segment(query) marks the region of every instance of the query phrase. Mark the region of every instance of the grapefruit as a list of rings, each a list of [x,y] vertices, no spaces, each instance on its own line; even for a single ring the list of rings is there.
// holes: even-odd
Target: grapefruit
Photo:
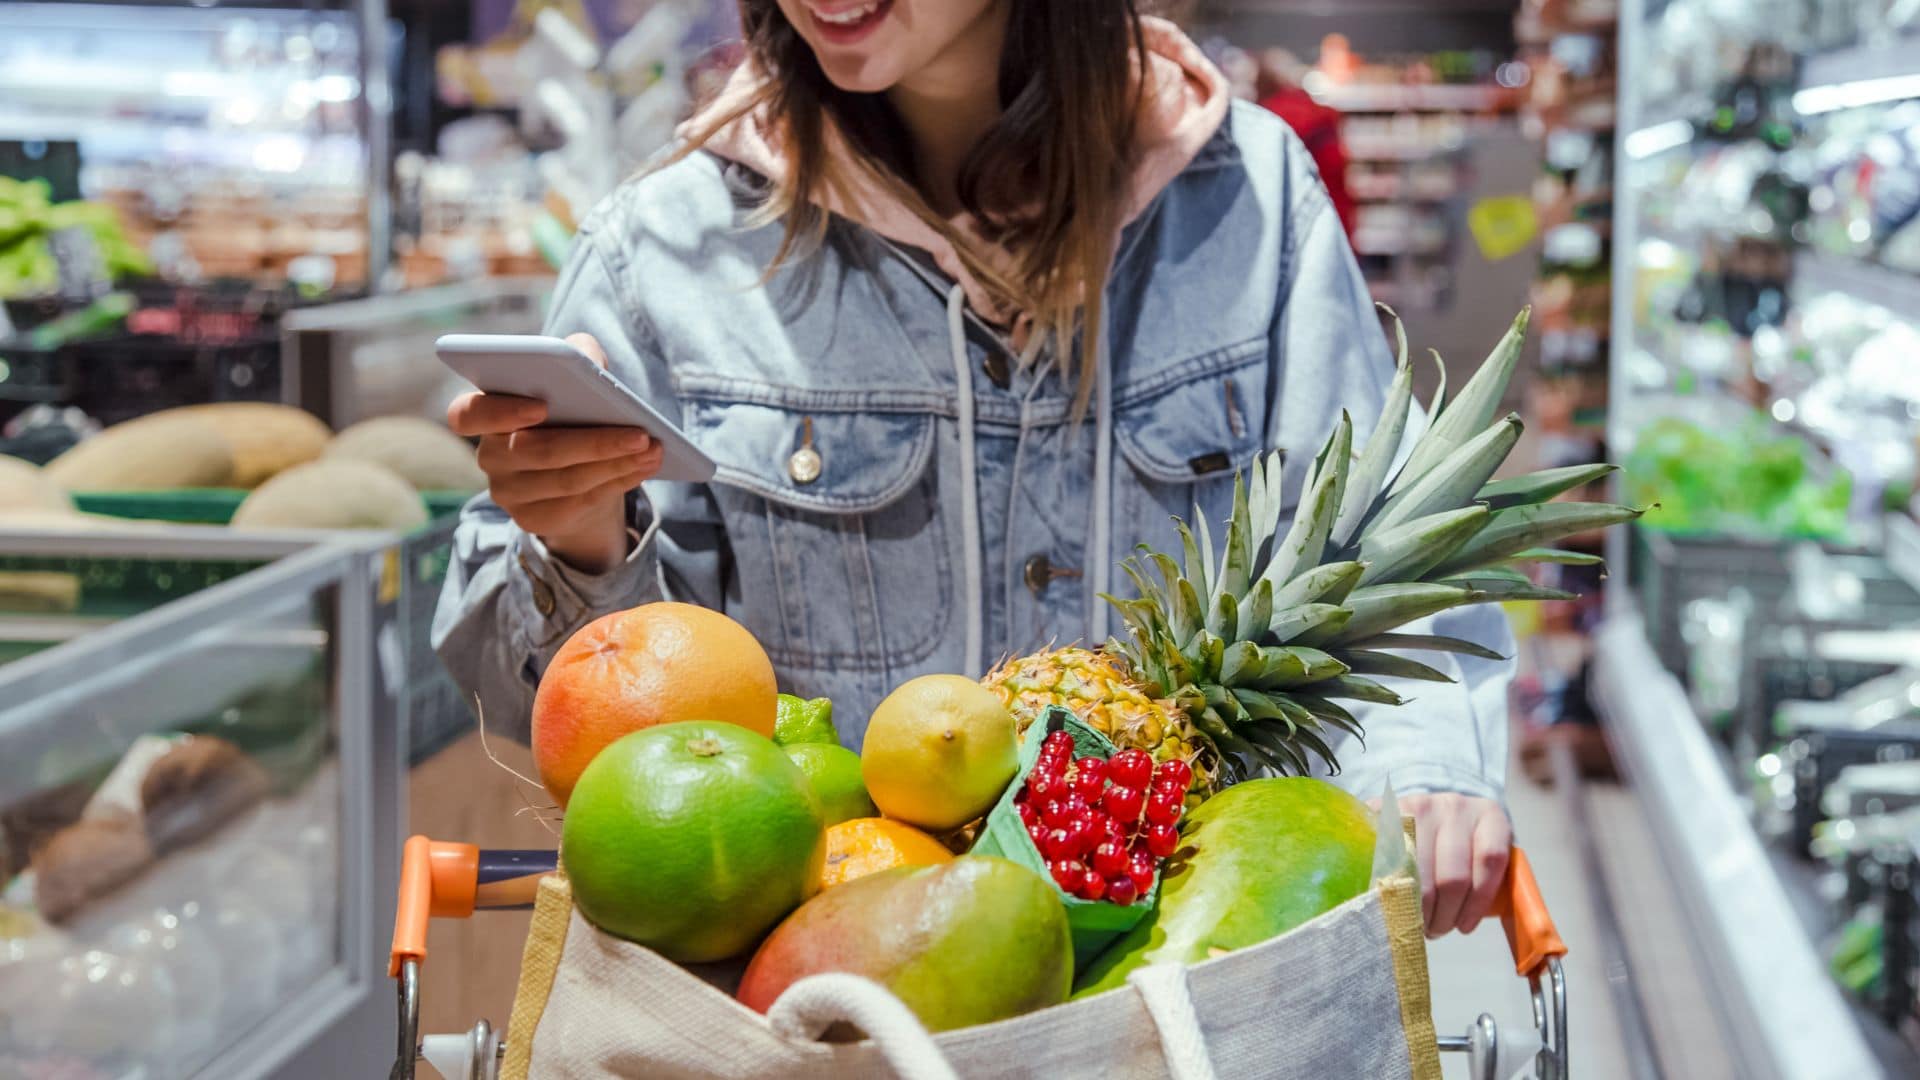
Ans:
[[[896,689],[872,712],[861,753],[862,771],[868,792],[885,815],[938,833],[957,828],[986,814],[1018,771],[1018,747],[1015,723],[996,693],[960,675],[939,674],[914,678]]]
[[[1245,781],[1203,802],[1185,821],[1180,849],[1165,863],[1158,906],[1080,974],[1076,994],[1089,995],[1122,986],[1131,970],[1152,963],[1198,963],[1222,951],[1244,948],[1276,937],[1364,892],[1370,886],[1375,838],[1373,814],[1355,797],[1316,778],[1290,777]]]
[[[624,736],[602,751],[580,775],[562,825],[561,859],[580,913],[599,928],[684,963],[706,963],[737,955],[820,887],[826,836],[820,806],[801,770],[769,738],[726,723],[685,722],[659,725]]]
[[[792,983],[816,973],[842,972],[865,976],[890,990],[934,1032],[1010,1018],[1064,1001],[1073,969],[1072,941],[1065,911],[1051,882],[1014,862],[991,856],[961,856],[940,866],[894,868],[823,892],[782,923],[755,954],[742,979],[738,999],[749,1007],[764,1013]]]
[[[879,812],[865,789],[859,755],[838,745],[808,743],[784,746],[785,753],[807,776],[814,792],[821,802],[826,823],[831,825],[851,819],[876,816]]]
[[[850,819],[830,826],[826,835],[827,848],[823,874],[823,887],[829,888],[882,871],[902,866],[936,865],[952,861],[955,856],[947,847],[931,836],[901,822],[875,817]]]
[[[539,684],[532,709],[530,742],[539,778],[560,806],[567,807],[575,782],[596,754],[615,740],[631,732],[656,725],[684,721],[727,722],[770,737],[775,723],[775,677],[769,657],[746,629],[724,615],[693,605],[661,601],[606,616],[580,629],[557,652]]]

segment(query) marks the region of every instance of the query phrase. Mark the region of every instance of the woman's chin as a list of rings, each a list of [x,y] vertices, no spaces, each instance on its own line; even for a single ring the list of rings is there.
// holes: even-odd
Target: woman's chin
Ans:
[[[890,90],[902,80],[904,73],[891,58],[876,55],[855,57],[821,58],[822,71],[835,87],[845,92],[875,94]]]

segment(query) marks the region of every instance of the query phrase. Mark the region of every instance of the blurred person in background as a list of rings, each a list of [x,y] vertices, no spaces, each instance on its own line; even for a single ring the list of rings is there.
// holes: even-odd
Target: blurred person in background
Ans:
[[[1341,134],[1341,113],[1316,101],[1302,86],[1308,68],[1285,49],[1274,48],[1263,51],[1258,58],[1257,99],[1262,106],[1280,117],[1300,138],[1309,152],[1328,191],[1335,211],[1350,243],[1355,230],[1355,204],[1347,184],[1347,153]]]

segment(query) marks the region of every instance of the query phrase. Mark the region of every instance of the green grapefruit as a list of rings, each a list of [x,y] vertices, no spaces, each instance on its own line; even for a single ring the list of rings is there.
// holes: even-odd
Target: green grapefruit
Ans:
[[[560,856],[580,912],[599,928],[685,963],[712,962],[742,953],[776,922],[818,889],[825,853],[825,820],[805,773],[770,739],[730,723],[682,722],[655,726],[620,737],[602,750],[582,772],[566,808]]]

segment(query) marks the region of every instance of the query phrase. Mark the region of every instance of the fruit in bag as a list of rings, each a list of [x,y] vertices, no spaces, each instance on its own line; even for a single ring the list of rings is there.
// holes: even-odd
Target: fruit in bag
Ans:
[[[823,887],[829,888],[896,867],[934,865],[950,862],[956,857],[947,847],[931,836],[904,823],[877,817],[861,817],[831,825],[827,831],[827,852],[823,872]]]
[[[827,698],[802,699],[794,695],[782,693],[776,698],[776,716],[773,738],[778,745],[789,746],[815,743],[833,745],[840,744],[832,718],[832,702]]]
[[[940,866],[890,869],[828,890],[799,909],[768,937],[747,968],[737,997],[755,1011],[765,1012],[792,983],[811,975],[842,971],[873,979],[902,1000],[931,1031],[944,1031],[1013,1017],[1064,1001],[1072,979],[1072,945],[1065,913],[1050,884],[1025,867],[998,857],[962,856]]]
[[[814,743],[783,746],[787,755],[807,775],[810,785],[821,803],[826,823],[830,825],[856,818],[877,816],[879,812],[863,784],[860,757],[842,746]]]
[[[600,929],[683,963],[710,963],[745,952],[766,930],[819,889],[825,853],[825,828],[819,803],[802,771],[770,739],[730,724],[690,722],[660,725],[627,735],[603,750],[580,776],[563,822],[561,857],[579,912]]]
[[[1122,986],[1131,970],[1152,963],[1198,963],[1222,952],[1251,946],[1284,933],[1364,892],[1370,885],[1375,845],[1373,814],[1357,798],[1316,778],[1292,777],[1246,781],[1208,799],[1190,815],[1177,851],[1164,867],[1157,908],[1092,963],[1079,975],[1076,994],[1087,995]]]
[[[776,687],[772,664],[763,649],[744,627],[724,615],[690,604],[658,602],[606,616],[580,629],[559,650],[540,681],[531,712],[531,747],[540,779],[557,802],[565,808],[577,778],[602,749],[628,733],[660,724],[690,721],[725,722],[769,737],[774,731]]]
[[[993,692],[962,676],[941,674],[917,677],[895,689],[872,713],[861,752],[863,778],[874,801],[885,815],[937,833],[955,829],[986,814],[1018,771],[1018,743],[1013,718]]]

